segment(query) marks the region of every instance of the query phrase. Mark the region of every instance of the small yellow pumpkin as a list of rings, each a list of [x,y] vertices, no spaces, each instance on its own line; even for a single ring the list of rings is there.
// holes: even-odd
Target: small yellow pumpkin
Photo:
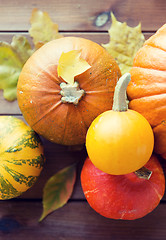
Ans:
[[[127,85],[130,80],[130,74],[126,73],[119,80],[115,89],[113,106],[112,110],[107,111],[99,115],[92,123],[88,130],[86,138],[86,146],[89,157],[94,165],[99,169],[104,172],[109,174],[118,175],[127,174],[135,171],[142,167],[146,164],[150,157],[152,153],[154,144],[154,138],[152,129],[150,125],[146,119],[139,113],[133,110],[127,109],[127,106],[125,96]]]

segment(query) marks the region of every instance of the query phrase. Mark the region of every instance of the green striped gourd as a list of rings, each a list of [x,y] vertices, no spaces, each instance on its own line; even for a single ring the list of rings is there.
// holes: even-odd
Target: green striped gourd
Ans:
[[[0,200],[10,199],[16,197],[20,195],[31,187],[36,181],[43,167],[45,159],[43,153],[43,147],[40,139],[38,135],[28,126],[21,120],[15,117],[11,116],[0,116]]]

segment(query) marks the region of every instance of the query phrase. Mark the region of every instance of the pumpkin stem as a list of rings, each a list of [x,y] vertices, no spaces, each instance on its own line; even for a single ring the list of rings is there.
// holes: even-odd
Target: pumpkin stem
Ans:
[[[135,171],[135,173],[137,176],[137,177],[149,180],[152,174],[152,171],[146,168],[147,167],[143,167],[139,169],[140,170]]]
[[[60,85],[61,89],[60,94],[62,95],[61,100],[61,102],[66,103],[74,103],[72,104],[77,105],[81,98],[84,96],[85,92],[84,90],[79,88],[79,84],[76,82],[75,81],[73,85],[72,85],[68,83],[62,82]]]
[[[127,97],[126,92],[127,87],[129,82],[130,82],[131,78],[131,77],[130,73],[125,73],[118,81],[116,86],[115,89],[114,94],[113,105],[112,110],[115,111],[121,112],[123,111],[127,111],[128,109]],[[144,167],[143,167],[136,171],[135,170],[135,175],[136,173],[137,177],[149,180],[152,174],[152,171]]]
[[[128,107],[128,105],[126,97],[126,91],[129,81],[130,83],[131,77],[130,73],[125,73],[118,81],[116,86],[115,89],[114,95],[113,104],[112,110],[115,111],[119,111],[119,112],[123,111],[127,111]]]

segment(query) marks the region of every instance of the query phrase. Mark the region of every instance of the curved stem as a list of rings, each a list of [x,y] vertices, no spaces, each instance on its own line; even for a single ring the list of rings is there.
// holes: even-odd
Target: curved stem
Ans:
[[[114,95],[113,104],[112,110],[115,111],[127,111],[128,107],[128,105],[126,99],[126,91],[129,81],[130,83],[131,77],[130,73],[125,73],[118,81],[116,86],[115,89]]]
[[[114,111],[123,112],[121,111],[126,111],[128,110],[128,106],[126,94],[126,91],[129,81],[130,83],[131,77],[130,73],[125,73],[118,81],[116,86],[115,89],[114,94],[113,105],[112,110]],[[149,180],[152,174],[152,171],[144,167],[141,168],[134,172],[138,176],[136,177],[142,178],[148,180]]]
[[[135,174],[138,176],[136,177],[142,178],[148,180],[149,180],[152,174],[152,171],[146,168],[147,167],[143,167],[139,169],[140,170],[135,171]]]

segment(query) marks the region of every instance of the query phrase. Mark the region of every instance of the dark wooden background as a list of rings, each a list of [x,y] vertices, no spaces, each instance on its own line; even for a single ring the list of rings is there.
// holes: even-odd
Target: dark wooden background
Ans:
[[[19,198],[6,201],[0,201],[0,240],[26,240],[31,239],[50,240],[54,239],[59,240],[105,240],[109,239],[118,240],[122,239],[129,240],[153,240],[166,240],[166,197],[163,198],[160,204],[154,211],[143,218],[133,221],[113,220],[104,218],[91,209],[85,199],[81,188],[79,176],[82,164],[86,156],[85,147],[81,150],[72,150],[67,147],[54,144],[43,139],[45,148],[46,162],[44,169],[36,184]],[[54,22],[58,23],[60,32],[65,36],[69,35],[85,37],[99,43],[107,43],[109,39],[108,32],[107,32],[112,22],[108,21],[102,28],[95,25],[97,16],[103,12],[113,11],[117,19],[122,22],[127,21],[128,25],[135,26],[140,22],[146,39],[150,36],[160,27],[166,22],[166,0],[141,0],[137,1],[131,0],[58,0],[30,0],[26,1],[22,0],[0,0],[0,40],[10,42],[13,35],[18,34],[28,35],[28,30],[30,26],[29,21],[33,8],[37,8],[43,11],[47,11]],[[79,160],[77,179],[72,197],[64,207],[56,211],[50,215],[42,222],[38,224],[38,220],[42,212],[42,193],[43,187],[47,180],[60,169],[71,164]],[[10,103],[3,99],[1,91],[0,94],[0,115],[13,115],[22,119],[22,116],[16,101]],[[165,170],[165,164],[162,160],[163,166]]]

